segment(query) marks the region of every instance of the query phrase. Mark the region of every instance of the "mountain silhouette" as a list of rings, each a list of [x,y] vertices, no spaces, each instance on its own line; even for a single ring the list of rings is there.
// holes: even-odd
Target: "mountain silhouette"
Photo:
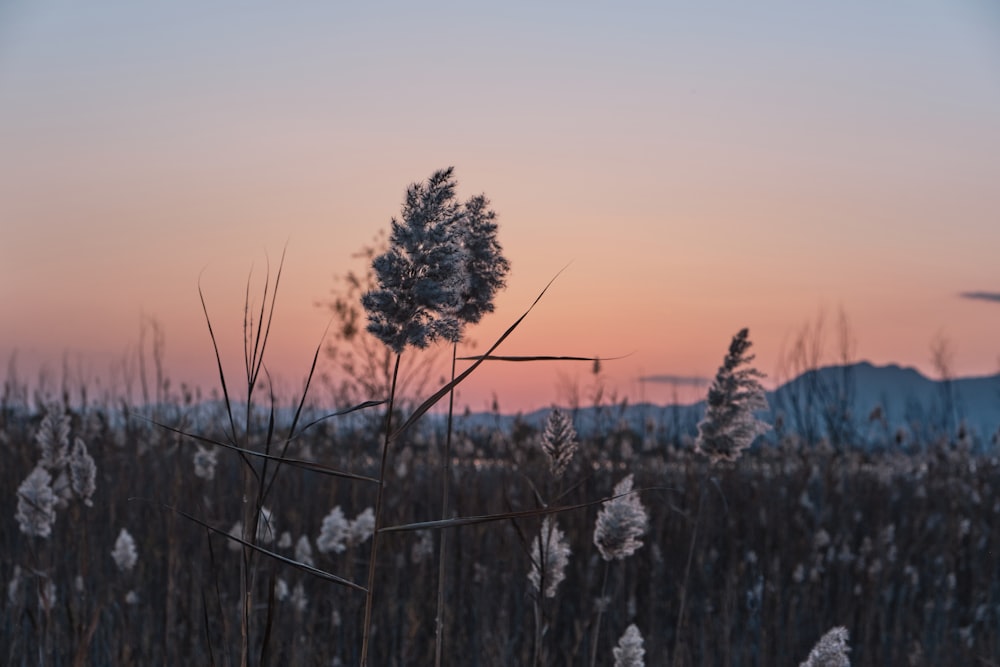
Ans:
[[[878,366],[865,361],[847,365],[834,365],[806,372],[767,393],[769,409],[760,416],[776,428],[769,438],[793,433],[810,441],[825,439],[861,446],[884,444],[898,439],[912,444],[966,438],[981,448],[989,445],[1000,428],[1000,375],[935,380],[925,376],[915,369],[894,364]],[[640,433],[654,427],[660,435],[693,436],[704,413],[704,401],[691,404],[662,406],[646,403],[627,405],[582,406],[574,410],[561,406],[572,413],[577,431],[585,437],[623,426]],[[516,419],[537,428],[543,427],[550,409],[543,409],[516,416],[481,413],[466,414],[459,423],[460,428],[510,428]]]

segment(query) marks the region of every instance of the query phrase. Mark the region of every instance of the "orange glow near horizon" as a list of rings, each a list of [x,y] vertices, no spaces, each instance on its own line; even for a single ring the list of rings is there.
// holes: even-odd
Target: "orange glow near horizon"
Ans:
[[[330,316],[320,305],[355,254],[397,215],[406,185],[454,164],[462,199],[485,191],[499,215],[499,236],[513,269],[495,312],[467,334],[480,352],[522,313],[556,272],[567,267],[501,353],[623,357],[604,364],[606,391],[631,400],[670,401],[672,387],[638,380],[644,375],[713,376],[734,332],[749,326],[759,369],[781,381],[782,354],[801,327],[826,313],[826,364],[837,361],[834,323],[839,307],[849,316],[858,360],[907,365],[933,376],[929,347],[936,335],[952,342],[954,375],[987,375],[999,370],[1000,301],[961,299],[963,291],[1000,292],[997,264],[1000,154],[997,18],[959,7],[924,7],[902,16],[858,2],[809,11],[797,4],[721,14],[702,8],[576,6],[559,10],[515,2],[500,10],[397,6],[394,12],[326,7],[240,11],[221,2],[193,17],[182,7],[121,6],[87,10],[65,1],[53,9],[0,10],[0,226],[1,360],[15,355],[21,379],[60,378],[65,357],[74,373],[107,387],[122,383],[122,361],[136,352],[142,318],[156,318],[166,335],[165,362],[172,383],[216,387],[215,363],[197,292],[202,286],[229,372],[238,376],[246,276],[258,296],[268,263],[273,273],[288,246],[267,363],[279,387],[297,392]],[[584,397],[593,380],[588,363],[486,364],[461,388],[459,405],[487,409],[495,393],[504,411],[528,410],[566,401],[566,387],[578,384]],[[680,400],[697,400],[699,391],[680,389]]]

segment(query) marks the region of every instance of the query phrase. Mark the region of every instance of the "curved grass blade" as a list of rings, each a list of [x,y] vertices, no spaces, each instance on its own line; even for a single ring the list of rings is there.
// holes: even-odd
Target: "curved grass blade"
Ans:
[[[139,415],[142,418],[157,426],[179,435],[187,437],[199,442],[217,446],[237,452],[243,457],[256,457],[280,462],[284,464],[313,471],[319,473],[359,481],[378,483],[377,479],[363,475],[342,471],[320,463],[306,460],[287,458],[258,452],[196,434],[187,432]]]
[[[258,321],[257,335],[254,345],[252,360],[250,364],[253,368],[252,374],[248,379],[251,386],[255,385],[263,362],[264,350],[268,340],[276,302],[276,298],[287,250],[287,243],[283,250],[276,276],[274,286],[271,290],[271,297],[270,308],[265,320],[264,313],[268,290],[269,274],[265,282],[264,295],[261,305],[261,310]],[[263,328],[263,339],[260,338]]]
[[[227,413],[230,422],[231,432],[231,436],[234,442],[236,441],[236,434],[235,421],[230,398],[221,361],[221,357],[204,296],[199,277],[198,288],[198,292],[212,343],[222,390]]]
[[[441,529],[507,520],[513,520],[562,513],[601,504],[614,499],[642,491],[658,489],[662,487],[645,487],[641,489],[634,489],[626,493],[578,504],[552,507],[547,507],[485,515],[436,520],[383,527],[378,532],[400,532],[430,529]]]
[[[589,357],[573,356],[551,355],[529,355],[525,356],[519,355],[491,355],[487,354],[474,356],[460,357],[459,360],[468,361],[476,360],[485,361],[522,362],[547,361],[584,361],[588,362],[601,361],[612,361],[626,358],[632,355],[624,355],[613,357]]]
[[[365,587],[333,574],[305,564],[250,543],[221,529],[217,528],[198,518],[180,509],[163,503],[159,503],[163,508],[171,511],[215,533],[225,537],[255,551],[317,577],[362,592],[367,592]]]
[[[463,381],[495,350],[500,346],[521,323],[533,309],[541,299],[552,284],[565,269],[565,266],[549,281],[525,312],[492,344],[483,357],[477,360],[468,368],[440,389],[418,406],[406,421],[392,433],[389,440],[396,440],[438,402]]]
[[[383,405],[388,401],[382,400],[370,400],[340,411],[323,416],[310,422],[300,429],[296,435],[288,440],[293,440],[310,428],[322,422],[335,417],[344,415],[361,410]]]

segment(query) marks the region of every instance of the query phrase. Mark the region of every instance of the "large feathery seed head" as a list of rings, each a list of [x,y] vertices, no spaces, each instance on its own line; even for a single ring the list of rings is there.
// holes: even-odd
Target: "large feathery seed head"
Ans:
[[[536,593],[540,593],[544,587],[544,596],[552,599],[555,595],[557,587],[565,578],[565,571],[571,551],[564,533],[558,527],[555,521],[546,516],[542,522],[540,533],[532,542],[531,556],[532,566],[529,575],[529,581]]]
[[[369,316],[368,330],[398,354],[409,344],[422,349],[440,338],[457,340],[461,328],[456,315],[467,279],[464,254],[459,236],[458,221],[462,214],[461,207],[455,199],[455,184],[452,167],[434,173],[426,183],[415,183],[408,188],[402,212],[402,220],[392,219],[389,250],[372,260],[378,287],[362,296],[362,303]]]
[[[506,277],[510,268],[509,261],[504,257],[501,245],[497,239],[496,213],[491,209],[489,200],[482,194],[468,200],[464,207],[464,214],[461,219],[460,236],[466,264],[465,271],[467,278],[459,309],[456,315],[462,323],[477,324],[484,314],[493,312],[495,294],[506,286]]]
[[[316,547],[322,553],[343,553],[347,548],[347,543],[351,533],[351,524],[346,518],[340,506],[335,506],[323,520],[320,533],[316,541]]]
[[[48,407],[36,433],[36,441],[41,451],[40,464],[52,472],[63,467],[69,451],[70,417],[66,415],[61,404],[52,402]]]
[[[562,476],[576,452],[578,448],[577,436],[571,418],[564,412],[558,409],[553,409],[550,413],[540,443],[543,451],[548,459],[550,470],[554,477],[558,478]]]
[[[617,647],[613,648],[614,663],[614,667],[644,667],[644,658],[645,652],[643,644],[643,639],[636,625],[631,623],[619,640]]]
[[[478,322],[485,313],[492,311],[495,293],[504,286],[509,265],[496,238],[495,214],[485,196],[479,195],[462,204],[456,199],[454,169],[450,167],[434,173],[426,183],[414,183],[408,188],[400,219],[392,218],[389,249],[373,259],[372,266],[378,287],[362,295],[362,303],[369,316],[368,330],[398,354],[409,344],[422,349],[440,338],[456,343],[462,338],[464,324]]]
[[[132,570],[137,563],[138,557],[135,541],[127,529],[122,528],[115,542],[114,548],[111,553],[113,559],[116,565],[121,572],[128,572]]]
[[[51,485],[52,479],[50,474],[40,463],[20,485],[17,492],[18,500],[15,515],[22,533],[26,535],[47,538],[51,535],[52,526],[56,518],[55,508],[57,499]]]
[[[648,525],[648,515],[636,492],[633,492],[633,475],[629,474],[614,487],[614,497],[603,503],[597,518],[593,539],[603,558],[608,561],[617,559],[621,560],[631,555],[643,545],[641,538],[646,532]]]
[[[89,453],[85,443],[82,439],[76,437],[69,459],[70,478],[72,490],[88,507],[93,505],[92,497],[96,489],[96,465]]]
[[[850,667],[850,661],[847,654],[850,650],[847,644],[848,638],[848,631],[843,627],[835,627],[826,633],[813,648],[805,662],[800,663],[800,667]]]
[[[748,329],[744,328],[733,338],[728,352],[708,392],[705,417],[698,425],[697,449],[710,458],[713,463],[735,461],[745,449],[749,447],[757,436],[767,431],[769,427],[755,417],[755,413],[768,407],[764,389],[759,380],[765,375],[753,367],[740,368],[753,362],[754,356],[747,353],[752,344],[748,337]]]

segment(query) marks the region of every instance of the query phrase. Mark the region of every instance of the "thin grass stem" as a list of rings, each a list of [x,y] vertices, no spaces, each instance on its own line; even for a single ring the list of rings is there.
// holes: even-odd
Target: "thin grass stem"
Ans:
[[[597,653],[599,646],[599,640],[601,623],[606,603],[607,587],[611,561],[606,559],[602,581],[601,592],[598,604],[597,614],[592,636],[590,660],[589,667],[595,667],[596,663]]]
[[[371,626],[371,621],[374,599],[374,588],[378,546],[381,531],[383,500],[389,448],[392,438],[391,423],[401,354],[397,354],[393,372],[386,415],[385,432],[378,481],[375,512],[375,527],[372,538],[368,572],[365,609],[364,613],[362,650],[360,662],[361,667],[367,667],[370,642]]]
[[[449,531],[440,531],[438,561],[438,581],[435,644],[435,667],[441,667],[444,635],[444,614],[445,606],[444,602],[446,579],[446,555]],[[449,406],[442,464],[442,519],[449,518],[451,450],[454,404],[454,387],[452,383],[452,388],[449,394]],[[453,346],[451,370],[451,383],[455,378],[457,354],[457,342]]]
[[[709,468],[707,468],[699,484],[698,502],[693,530],[680,591],[680,600],[671,661],[672,667],[677,667],[680,642],[684,624],[687,587],[701,520],[703,504],[709,472]]]

